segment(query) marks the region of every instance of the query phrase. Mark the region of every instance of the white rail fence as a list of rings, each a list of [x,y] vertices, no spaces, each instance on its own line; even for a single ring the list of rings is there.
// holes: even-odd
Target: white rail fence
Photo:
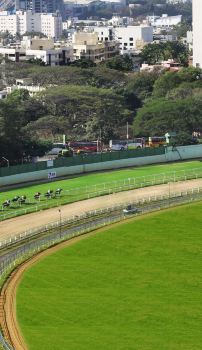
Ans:
[[[26,204],[22,205],[17,204],[13,204],[11,208],[5,208],[1,207],[0,214],[0,221],[10,218],[50,208],[59,206],[62,204],[66,204],[74,202],[79,200],[102,196],[103,195],[107,195],[112,193],[135,189],[150,186],[169,183],[173,183],[181,181],[185,181],[193,179],[197,179],[202,177],[202,168],[198,168],[188,171],[182,170],[173,172],[163,173],[133,178],[127,178],[122,180],[102,183],[94,185],[70,189],[64,189],[61,196],[53,199],[42,198],[41,201],[34,201],[33,203],[33,198],[28,197],[26,200]],[[5,198],[5,194],[1,192],[0,198],[3,203],[3,198]],[[18,193],[24,194],[20,188]],[[11,197],[6,199],[12,199]]]

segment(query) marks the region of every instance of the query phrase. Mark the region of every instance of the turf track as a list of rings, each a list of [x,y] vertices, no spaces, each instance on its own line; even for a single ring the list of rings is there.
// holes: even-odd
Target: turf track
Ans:
[[[81,241],[74,245],[45,258],[26,272],[20,285],[17,295],[17,316],[22,330],[30,350],[46,349],[51,350],[63,349],[76,350],[110,350],[114,349],[121,350],[197,350],[201,349],[202,339],[202,321],[201,317],[202,311],[200,282],[202,277],[202,265],[201,252],[202,202],[150,215],[102,230],[101,233]]]

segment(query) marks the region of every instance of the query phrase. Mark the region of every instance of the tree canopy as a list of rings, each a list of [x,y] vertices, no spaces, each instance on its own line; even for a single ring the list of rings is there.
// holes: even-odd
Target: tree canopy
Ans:
[[[180,63],[181,65],[186,66],[188,65],[188,61],[189,53],[187,47],[182,43],[177,41],[173,42],[167,42],[153,43],[146,45],[143,49],[141,53],[141,56],[142,62],[145,62],[151,65],[153,65],[162,61],[165,61],[169,59],[173,59]]]

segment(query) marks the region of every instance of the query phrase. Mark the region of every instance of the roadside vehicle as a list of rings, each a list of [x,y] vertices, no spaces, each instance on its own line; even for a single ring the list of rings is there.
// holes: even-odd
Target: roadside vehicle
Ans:
[[[123,140],[110,140],[109,144],[110,150],[115,151],[127,150],[140,148],[144,148],[145,146],[145,142],[144,138],[133,138],[135,139]]]
[[[64,143],[56,142],[54,143],[53,144],[54,148],[66,149],[67,147],[68,146]]]
[[[155,136],[153,137],[149,137],[148,144],[149,147],[155,148],[159,147],[164,146],[167,144],[166,139],[166,137],[164,136]]]
[[[136,207],[135,207],[130,204],[131,205],[126,205],[128,206],[124,209],[123,210],[124,215],[128,215],[133,214],[140,212],[140,210]]]
[[[85,141],[70,141],[68,144],[69,148],[75,153],[93,153],[98,151],[99,149],[99,142],[97,141],[89,141],[91,142]]]

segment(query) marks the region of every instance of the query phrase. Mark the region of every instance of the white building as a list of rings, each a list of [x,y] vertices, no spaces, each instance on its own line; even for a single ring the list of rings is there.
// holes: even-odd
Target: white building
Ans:
[[[98,37],[100,41],[106,41],[115,40],[119,42],[120,46],[120,50],[121,54],[128,53],[129,53],[136,50],[141,50],[144,46],[144,45],[152,42],[153,40],[153,27],[145,25],[144,25],[139,26],[115,27],[94,27],[94,31],[98,33]]]
[[[59,13],[54,14],[40,13],[34,13],[31,11],[17,11],[16,14],[10,14],[6,11],[0,13],[0,32],[4,32],[7,31],[14,35],[18,33],[22,35],[27,32],[40,32],[49,37],[56,38],[60,37],[62,33],[62,19]]]
[[[183,3],[190,2],[190,0],[167,0],[166,2],[170,4],[178,4]]]
[[[9,60],[16,62],[24,61],[35,60],[39,59],[46,65],[54,66],[67,64],[69,61],[73,61],[73,50],[72,46],[63,46],[55,48],[53,40],[45,38],[41,39],[37,37],[36,38],[24,37],[21,43],[20,47],[0,47],[0,54],[7,58]]]
[[[17,16],[9,14],[10,13],[6,11],[2,11],[1,13],[0,11],[0,32],[4,32],[8,31],[9,32],[13,35],[15,35],[17,31]]]
[[[201,67],[202,69],[202,23],[201,19],[202,11],[202,1],[200,0],[193,0],[193,65],[196,67]]]
[[[182,19],[182,15],[170,16],[166,15],[168,14],[164,14],[160,17],[156,16],[152,16],[148,17],[148,20],[150,24],[154,27],[163,28],[168,28],[172,27],[181,23]]]
[[[54,38],[58,38],[61,36],[62,32],[62,18],[60,14],[59,13],[55,14],[51,13],[50,14],[42,13],[41,16],[41,29],[40,31],[48,37]]]

